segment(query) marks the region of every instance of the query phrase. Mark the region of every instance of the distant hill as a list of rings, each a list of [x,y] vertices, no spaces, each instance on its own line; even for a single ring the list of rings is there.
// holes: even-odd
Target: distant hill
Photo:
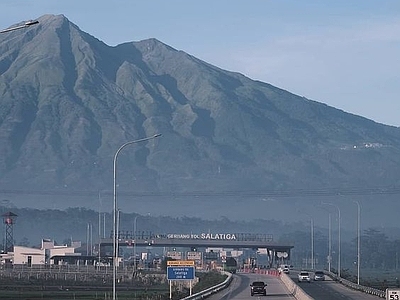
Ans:
[[[118,189],[122,206],[143,212],[154,210],[169,213],[174,211],[173,203],[179,203],[179,207],[196,203],[220,210],[219,215],[228,214],[230,205],[236,203],[238,216],[250,198],[303,197],[350,195],[398,194],[400,187],[400,129],[375,122],[293,94],[266,83],[252,80],[238,73],[225,71],[154,39],[126,43],[111,47],[81,30],[62,15],[46,15],[39,18],[39,24],[26,29],[0,35],[0,190],[3,200],[36,207],[50,203],[57,207],[82,205],[93,208],[101,204],[101,193],[109,205],[113,184],[113,155],[123,143],[160,133],[163,137],[126,147],[118,157]],[[142,206],[129,205],[132,198]]]

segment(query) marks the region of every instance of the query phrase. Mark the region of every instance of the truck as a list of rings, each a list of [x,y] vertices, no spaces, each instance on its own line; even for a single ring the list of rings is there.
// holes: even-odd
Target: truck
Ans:
[[[224,270],[233,274],[235,274],[237,269],[237,262],[235,258],[231,257],[226,257],[226,259],[224,265]]]

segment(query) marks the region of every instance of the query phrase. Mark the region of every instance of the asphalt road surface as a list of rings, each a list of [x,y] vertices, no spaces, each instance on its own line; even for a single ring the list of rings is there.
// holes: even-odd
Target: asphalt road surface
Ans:
[[[229,287],[217,294],[212,296],[207,299],[214,300],[227,300],[233,299],[237,300],[250,299],[261,299],[265,298],[273,300],[277,300],[296,299],[290,295],[288,290],[283,283],[278,277],[271,275],[247,274],[237,274],[233,276],[233,280]],[[250,283],[254,281],[263,281],[267,283],[267,297],[260,295],[254,295],[253,298],[250,294]]]
[[[252,274],[235,274],[231,285],[226,289],[217,294],[207,299],[214,300],[226,300],[261,299],[265,298],[273,300],[278,300],[295,299],[289,292],[283,283],[278,277],[270,275]],[[348,288],[337,282],[333,281],[326,276],[327,280],[308,283],[297,283],[297,274],[292,273],[290,276],[294,282],[300,286],[306,293],[316,300],[375,300],[382,299],[377,296],[362,293]],[[267,297],[259,295],[251,296],[250,293],[250,283],[253,281],[263,281],[267,283]]]
[[[375,300],[382,299],[380,297],[363,293],[361,292],[350,289],[339,283],[330,279],[327,275],[325,281],[312,281],[309,283],[304,282],[300,283],[297,282],[297,272],[289,275],[295,283],[299,286],[310,296],[316,300]]]

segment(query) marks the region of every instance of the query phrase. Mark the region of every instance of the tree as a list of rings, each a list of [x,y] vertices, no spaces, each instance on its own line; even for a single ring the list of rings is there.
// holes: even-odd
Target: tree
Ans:
[[[378,230],[373,228],[368,228],[370,229],[365,230],[363,235],[361,237],[361,244],[362,254],[361,252],[362,262],[364,267],[373,268],[384,268],[386,264],[385,263],[385,258],[384,253],[387,253],[391,246],[386,235]]]

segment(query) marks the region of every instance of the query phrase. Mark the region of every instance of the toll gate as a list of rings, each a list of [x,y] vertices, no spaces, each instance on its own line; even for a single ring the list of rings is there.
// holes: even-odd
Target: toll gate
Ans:
[[[290,252],[294,245],[278,243],[273,240],[273,235],[269,234],[235,233],[193,233],[183,234],[179,233],[157,234],[150,232],[141,231],[141,232],[123,231],[117,233],[118,247],[166,247],[170,249],[175,249],[179,247],[190,249],[221,248],[244,249],[265,249],[271,265],[284,257],[286,261],[290,259]],[[108,256],[112,255],[113,240],[112,234],[107,238],[100,239],[100,252],[102,256]]]

